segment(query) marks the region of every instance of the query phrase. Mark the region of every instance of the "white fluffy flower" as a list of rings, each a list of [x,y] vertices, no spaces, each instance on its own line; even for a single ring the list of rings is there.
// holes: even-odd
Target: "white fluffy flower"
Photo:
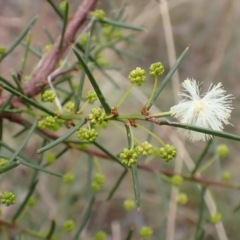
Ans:
[[[182,98],[182,101],[178,104],[172,107],[171,108],[171,115],[178,119],[181,123],[185,124],[194,125],[200,127],[214,130],[219,131],[223,131],[223,124],[229,124],[229,120],[232,109],[232,102],[233,96],[230,94],[226,95],[221,83],[219,83],[216,85],[210,85],[209,90],[206,94],[200,95],[199,86],[195,79],[186,79],[182,84],[183,91],[179,94]],[[180,129],[193,141],[206,140],[211,138],[213,136],[201,133],[188,130],[184,130]]]

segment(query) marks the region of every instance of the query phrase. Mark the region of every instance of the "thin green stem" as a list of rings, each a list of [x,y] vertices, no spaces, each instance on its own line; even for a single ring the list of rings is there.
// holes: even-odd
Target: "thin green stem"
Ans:
[[[21,68],[20,68],[23,75],[25,69],[27,57],[29,52],[29,49],[31,41],[32,36],[30,32],[27,36],[27,39],[25,49],[24,56],[22,62]]]
[[[196,172],[200,173],[204,171],[209,167],[217,160],[218,160],[218,155],[213,156],[206,164],[205,164]]]
[[[97,172],[101,173],[102,171],[101,172],[101,167],[99,163],[99,159],[98,161],[97,157],[93,157],[94,164],[97,170]]]
[[[164,112],[152,114],[148,115],[151,117],[162,117],[171,116],[171,112],[170,111],[168,112]]]
[[[145,131],[146,132],[150,135],[156,140],[157,140],[164,148],[165,144],[158,136],[153,133],[148,129],[139,124],[136,124],[137,126],[138,127]]]
[[[154,82],[154,84],[151,95],[146,105],[147,109],[150,104],[152,100],[157,88],[158,78],[159,77],[155,77]]]
[[[125,93],[116,106],[116,108],[119,108],[127,97],[132,89],[134,85],[132,83]]]

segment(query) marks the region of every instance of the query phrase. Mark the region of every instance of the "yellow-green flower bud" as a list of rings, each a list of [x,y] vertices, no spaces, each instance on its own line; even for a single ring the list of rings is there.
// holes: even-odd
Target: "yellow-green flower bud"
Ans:
[[[53,102],[56,96],[56,94],[51,90],[47,90],[43,92],[45,93],[42,94],[42,98],[44,102]]]
[[[182,204],[180,205],[184,205],[188,202],[188,198],[187,194],[183,193],[178,193],[177,198],[177,203]]]
[[[86,95],[86,98],[89,103],[94,103],[97,99],[97,94],[93,91],[88,91]]]
[[[121,160],[122,164],[123,164],[129,167],[130,167],[137,162],[137,159],[138,155],[135,149],[132,149],[124,148],[122,152],[121,152],[119,156],[122,161]]]
[[[104,175],[103,175],[99,173],[97,173],[94,177],[94,181],[99,184],[102,185],[103,184],[105,179]]]
[[[0,196],[1,198],[1,203],[7,206],[9,206],[15,203],[16,196],[11,192],[6,191]]]
[[[52,48],[52,44],[48,44],[50,45],[46,45],[44,48],[44,51],[45,53],[50,51]]]
[[[141,67],[138,67],[134,70],[133,70],[130,72],[128,77],[131,83],[136,85],[139,86],[140,86],[146,81],[145,70],[140,68]]]
[[[28,200],[27,204],[29,207],[33,207],[36,203],[36,199],[34,197],[30,197]]]
[[[140,232],[140,236],[144,238],[150,238],[152,236],[153,232],[151,228],[146,226],[145,226],[141,228]]]
[[[0,168],[5,166],[8,162],[8,160],[3,158],[0,158]]]
[[[220,158],[221,157],[226,157],[228,155],[229,151],[228,147],[226,146],[228,145],[222,144],[220,145],[218,145],[217,148],[217,152]]]
[[[59,4],[59,9],[63,12],[65,12],[66,6],[68,2],[68,1],[65,0],[63,1]]]
[[[101,108],[94,108],[90,111],[92,112],[88,115],[88,119],[93,125],[97,124],[101,124],[105,119],[106,115]]]
[[[0,47],[0,55],[2,55],[6,53],[6,48],[1,46]]]
[[[123,204],[124,208],[126,211],[130,211],[134,209],[135,208],[135,204],[134,200],[130,199],[126,199]]]
[[[226,172],[222,173],[221,179],[224,181],[229,181],[231,177],[230,173],[229,172]]]
[[[149,69],[149,72],[151,76],[153,76],[157,77],[163,75],[164,71],[164,68],[161,62],[157,62],[152,64],[151,65]]]
[[[74,175],[70,173],[68,173],[63,176],[64,183],[69,184],[73,182],[74,180]]]
[[[144,141],[144,142],[137,146],[136,149],[136,150],[139,156],[140,155],[147,156],[152,154],[153,148],[153,146],[149,143],[146,141]]]
[[[174,158],[176,157],[176,148],[173,146],[168,144],[167,143],[164,147],[160,148],[160,157],[164,159],[167,163],[168,162]]]
[[[99,191],[100,190],[102,185],[94,181],[91,183],[91,189],[95,192]]]
[[[220,213],[216,212],[215,214],[211,215],[210,220],[210,222],[215,223],[213,224],[219,223],[222,219],[222,215]]]
[[[68,101],[64,107],[65,111],[66,112],[68,113],[73,112],[75,105],[73,102],[69,101],[69,103]]]
[[[94,142],[97,139],[98,135],[97,131],[94,129],[90,129],[82,128],[77,131],[77,136],[82,140],[86,140],[90,142]]]
[[[75,229],[75,224],[73,220],[66,220],[63,225],[63,227],[65,232],[70,232]]]
[[[106,233],[103,231],[98,231],[95,236],[94,239],[95,240],[105,240],[106,238]]]
[[[172,184],[176,186],[180,186],[183,182],[183,180],[182,176],[178,175],[174,175],[171,179]]]
[[[99,9],[98,9],[93,12],[91,12],[91,16],[95,17],[97,20],[103,20],[106,16],[105,17],[105,12],[103,10]]]
[[[55,162],[56,158],[56,156],[55,155],[50,153],[51,154],[48,154],[46,155],[46,159],[45,159],[48,164],[51,164]]]

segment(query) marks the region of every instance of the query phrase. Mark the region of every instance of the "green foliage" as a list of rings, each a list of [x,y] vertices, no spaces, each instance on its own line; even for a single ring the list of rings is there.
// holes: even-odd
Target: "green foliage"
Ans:
[[[114,3],[100,5],[105,10],[97,9],[92,12],[97,1],[85,1],[79,2],[63,1],[58,5],[52,0],[47,0],[49,9],[53,10],[56,18],[45,31],[47,37],[35,44],[32,28],[37,20],[35,16],[23,29],[15,40],[8,47],[0,46],[0,62],[3,66],[0,75],[0,171],[2,184],[0,197],[2,205],[11,209],[8,214],[1,214],[0,221],[4,239],[68,239],[77,240],[84,237],[83,230],[88,239],[103,240],[110,238],[116,222],[121,229],[121,237],[127,240],[135,239],[136,234],[141,239],[163,239],[167,223],[169,231],[175,224],[171,217],[175,216],[181,220],[181,209],[191,207],[192,214],[191,221],[196,229],[195,239],[203,239],[206,233],[210,232],[208,226],[214,224],[219,227],[226,211],[218,211],[222,206],[218,198],[214,198],[214,185],[239,191],[240,185],[231,182],[231,173],[223,170],[220,161],[230,155],[230,150],[226,144],[216,145],[214,136],[240,141],[240,136],[222,131],[230,116],[232,95],[226,95],[221,85],[212,85],[204,96],[199,96],[198,84],[189,78],[186,83],[187,87],[180,94],[183,98],[180,103],[186,102],[191,114],[185,115],[180,106],[174,114],[171,105],[173,101],[172,93],[161,94],[187,55],[189,46],[182,50],[175,62],[165,67],[167,61],[162,54],[157,61],[152,63],[152,58],[145,61],[139,46],[134,41],[140,39],[140,34],[144,29],[140,26],[130,25],[125,17],[124,7],[109,9]],[[194,161],[190,163],[184,160],[189,144],[185,148],[181,137],[174,135],[175,128],[179,128],[188,137],[194,133],[204,134],[202,140],[209,140],[204,148],[200,145],[194,145],[197,150],[193,153],[190,147],[189,152]],[[132,226],[139,226],[139,222],[128,223],[123,227],[122,221],[131,217],[140,216],[151,227],[145,226],[140,229],[133,229]],[[23,46],[21,63],[16,65],[12,62],[19,45]],[[137,55],[122,49],[123,46],[132,46],[133,41],[142,60],[137,62]],[[5,58],[9,59],[8,65],[14,69],[9,77],[5,72]],[[217,174],[201,175],[205,170],[211,170],[214,162]],[[177,123],[164,118],[179,115],[183,116]],[[197,194],[190,194],[192,189],[201,189],[200,199],[195,199]],[[207,120],[209,115],[213,116],[207,128],[201,127]],[[202,111],[211,108],[214,102],[219,111]],[[58,29],[59,37],[51,29],[51,24]],[[114,66],[113,55],[119,59],[118,66]],[[181,173],[182,158],[187,166]],[[32,55],[39,60],[35,67]],[[227,115],[222,118],[218,115],[221,111]],[[206,206],[211,208],[205,217]],[[194,200],[200,203],[197,210]],[[180,211],[169,213],[178,207]],[[124,70],[120,76],[119,66]],[[160,77],[167,71],[163,81]],[[89,20],[84,29],[82,24]],[[156,197],[159,188],[160,198]],[[174,91],[177,83],[173,81]],[[199,117],[205,121],[198,122]],[[190,237],[192,231],[185,235]],[[217,227],[215,233],[220,234]],[[162,111],[156,109],[159,105]],[[4,189],[11,188],[12,192]],[[208,186],[212,186],[211,193]]]

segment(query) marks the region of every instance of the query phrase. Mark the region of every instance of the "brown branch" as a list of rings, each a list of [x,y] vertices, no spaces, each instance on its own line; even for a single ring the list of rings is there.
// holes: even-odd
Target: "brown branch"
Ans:
[[[221,181],[217,181],[209,179],[208,179],[194,175],[193,176],[189,175],[179,174],[172,171],[167,170],[163,169],[156,169],[156,168],[143,163],[137,163],[137,167],[140,169],[151,172],[157,172],[165,175],[169,177],[171,177],[175,175],[179,175],[183,177],[183,179],[190,181],[192,181],[209,186],[211,185],[213,186],[217,186],[236,189],[240,189],[240,186],[235,185],[232,183],[228,183]],[[19,115],[8,113],[4,113],[0,115],[0,118],[5,118],[13,122],[26,126],[32,126],[31,122],[30,122]],[[81,149],[77,148],[77,149],[87,153],[87,154],[105,159],[109,159],[109,156],[102,152],[95,149],[88,148],[86,149]],[[37,130],[46,136],[54,140],[58,139],[60,137],[59,136],[55,134],[38,128]],[[62,142],[72,148],[72,144],[71,146],[66,142]]]
[[[59,61],[62,57],[68,48],[74,40],[76,34],[79,29],[83,24],[87,17],[89,12],[93,9],[96,4],[98,0],[85,0],[78,8],[74,15],[69,22],[66,29],[62,46],[61,50],[57,49],[59,45],[61,36],[58,37],[55,43],[50,51],[46,55],[42,61],[41,65],[30,81],[23,86],[23,89],[26,95],[31,98],[35,96],[41,92],[46,84],[47,77],[55,70]],[[12,107],[18,107],[22,105],[21,99],[14,97],[11,102]],[[9,97],[9,94],[0,98],[0,107],[3,106]]]

